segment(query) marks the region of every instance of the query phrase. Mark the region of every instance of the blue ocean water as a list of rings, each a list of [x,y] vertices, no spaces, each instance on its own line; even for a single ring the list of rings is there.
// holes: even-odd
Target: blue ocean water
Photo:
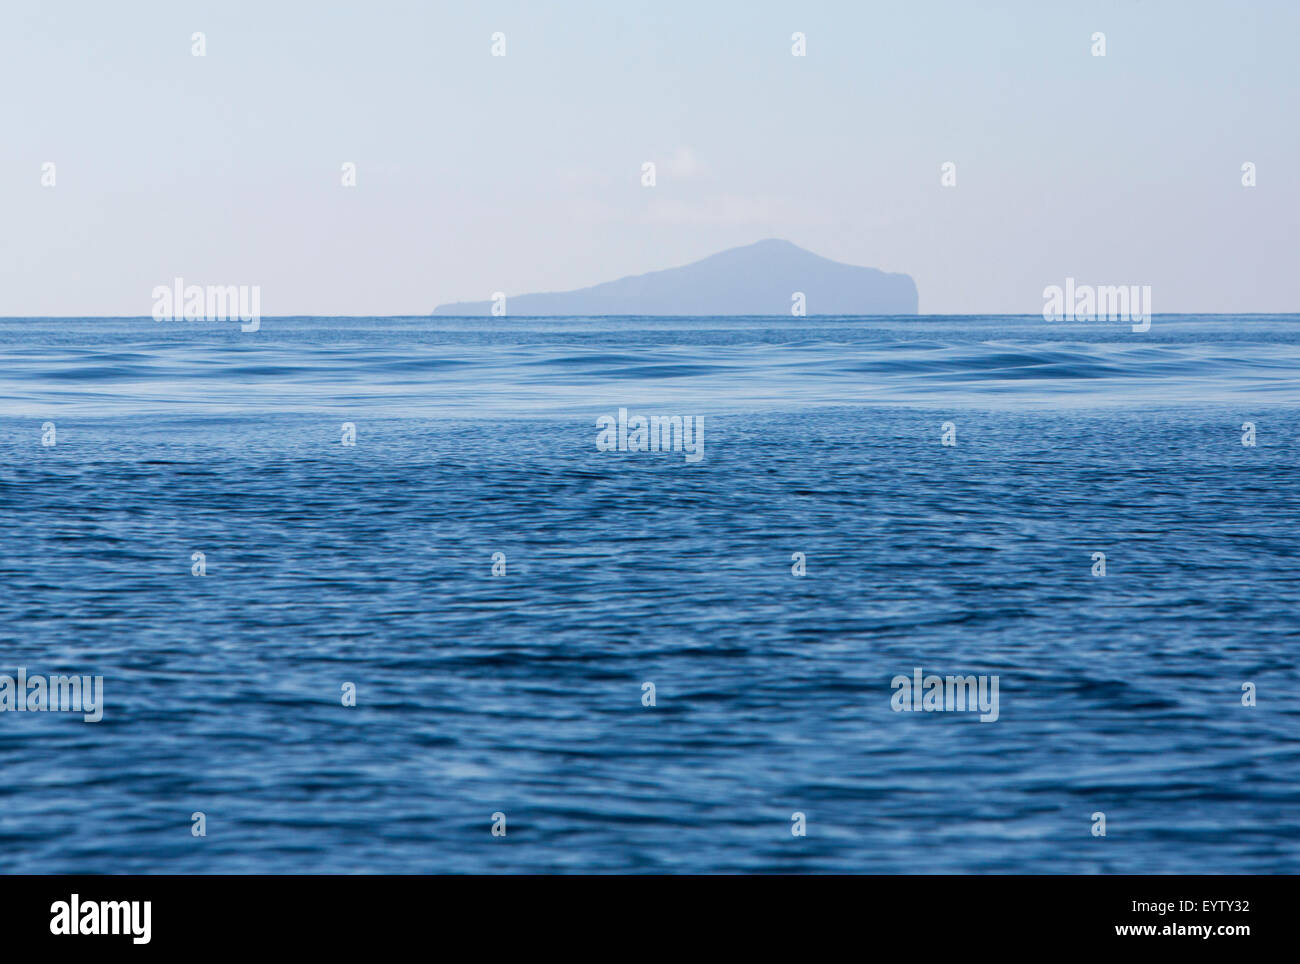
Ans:
[[[1300,495],[1300,316],[1156,316],[1146,334],[1115,323],[1052,324],[1030,317],[611,319],[269,318],[247,335],[234,323],[158,323],[148,319],[0,319],[0,673],[103,675],[103,722],[68,713],[0,712],[0,870],[7,872],[888,872],[1171,873],[1300,872]],[[894,712],[892,678],[923,673],[999,676],[998,721],[963,712]],[[597,417],[628,413],[703,416],[704,455],[597,450]],[[806,814],[807,836],[792,836],[792,813]],[[356,684],[357,706],[342,706],[342,684]],[[192,553],[205,553],[206,576],[191,575]],[[193,813],[205,814],[207,836],[191,836]],[[1255,423],[1257,445],[1242,445],[1243,422]],[[1106,553],[1106,576],[1092,575],[1094,552]]]

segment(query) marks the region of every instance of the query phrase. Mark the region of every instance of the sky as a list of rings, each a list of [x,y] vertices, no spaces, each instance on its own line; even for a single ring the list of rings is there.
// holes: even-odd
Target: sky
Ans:
[[[0,27],[0,316],[150,315],[153,288],[182,276],[187,284],[260,285],[262,315],[425,315],[438,303],[571,288],[687,263],[727,248],[775,236],[837,261],[909,273],[917,282],[922,313],[1041,313],[1044,288],[1073,276],[1081,284],[1150,284],[1155,312],[1300,312],[1295,280],[1300,242],[1300,1],[1131,0],[1096,2],[605,0],[601,2],[131,2],[4,0]],[[943,163],[956,164],[956,186],[941,185]],[[806,35],[806,56],[791,55],[793,33]],[[341,184],[345,162],[356,164],[356,187]],[[656,164],[656,185],[642,186],[644,162]],[[1093,56],[1093,33],[1105,33],[1106,56]],[[1255,164],[1256,186],[1241,185],[1245,162]],[[491,55],[495,32],[505,34],[505,56]],[[205,56],[193,56],[193,33],[204,33]]]

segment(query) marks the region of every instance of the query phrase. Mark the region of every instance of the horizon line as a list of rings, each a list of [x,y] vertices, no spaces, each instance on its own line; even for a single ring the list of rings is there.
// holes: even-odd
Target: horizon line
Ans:
[[[517,319],[675,318],[688,319],[769,318],[773,319],[894,318],[906,319],[980,317],[1042,318],[1042,312],[1022,312],[991,311],[987,312],[920,312],[908,314],[811,314],[800,316],[780,314],[655,314],[651,313],[569,314],[511,314],[494,316],[478,314],[459,315],[424,313],[372,314],[322,314],[300,313],[258,316],[260,320],[307,318],[334,319],[394,319],[403,318],[438,319],[473,319],[481,321],[486,318]],[[239,319],[206,319],[158,321],[149,315],[109,314],[102,315],[72,314],[45,315],[24,314],[20,315],[0,315],[0,321],[31,320],[147,320],[157,324],[226,324]],[[1300,315],[1299,308],[1294,310],[1266,311],[1178,311],[1152,312],[1150,317],[1191,316],[1217,317],[1221,316],[1250,317],[1257,316]],[[1106,317],[1076,319],[1068,323],[1077,324],[1112,321]],[[1058,319],[1047,323],[1064,324],[1068,322]]]

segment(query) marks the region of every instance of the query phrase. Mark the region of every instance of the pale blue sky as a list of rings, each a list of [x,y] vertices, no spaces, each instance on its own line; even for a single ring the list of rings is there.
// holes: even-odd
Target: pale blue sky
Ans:
[[[1300,4],[1290,0],[1070,2],[718,2],[669,0],[535,3],[77,2],[6,0],[0,43],[0,315],[150,314],[152,288],[180,274],[191,284],[261,284],[263,314],[423,314],[442,302],[574,287],[675,265],[766,237],[783,237],[829,258],[913,275],[923,313],[1041,312],[1043,287],[1073,275],[1083,283],[1152,284],[1155,311],[1300,311],[1294,280],[1300,244],[1300,56]],[[343,161],[359,165],[356,189],[339,186]],[[640,165],[657,162],[658,186],[640,187]],[[940,187],[942,162],[958,164],[958,186]],[[493,31],[507,34],[507,57],[489,56]],[[1241,187],[1242,162],[1257,164],[1258,187]],[[1092,32],[1106,32],[1107,57],[1090,56]],[[807,34],[807,57],[790,56],[792,32]],[[190,56],[192,32],[206,33],[207,57]],[[40,186],[43,162],[57,164],[57,187]]]

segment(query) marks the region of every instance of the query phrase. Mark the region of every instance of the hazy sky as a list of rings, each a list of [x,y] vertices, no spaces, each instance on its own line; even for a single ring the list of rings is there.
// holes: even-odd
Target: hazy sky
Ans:
[[[152,288],[179,275],[192,284],[260,284],[263,314],[427,314],[439,302],[575,287],[680,264],[760,238],[781,237],[835,260],[910,273],[918,283],[922,313],[1039,312],[1049,283],[1151,284],[1154,311],[1300,311],[1295,279],[1300,248],[1300,1],[1019,2],[723,2],[666,0],[583,2],[79,2],[4,0],[0,31],[0,315],[149,315]],[[940,186],[942,162],[957,163],[957,187]],[[658,185],[641,187],[642,162],[657,163]],[[343,162],[357,163],[357,187],[340,186]],[[1258,186],[1243,188],[1241,164],[1256,164]],[[506,34],[506,57],[490,56],[493,32]],[[807,56],[791,56],[793,32],[807,35]],[[1107,56],[1091,56],[1093,32],[1105,32]],[[206,34],[206,57],[191,56],[193,32]],[[41,187],[43,163],[56,164],[56,187]]]

